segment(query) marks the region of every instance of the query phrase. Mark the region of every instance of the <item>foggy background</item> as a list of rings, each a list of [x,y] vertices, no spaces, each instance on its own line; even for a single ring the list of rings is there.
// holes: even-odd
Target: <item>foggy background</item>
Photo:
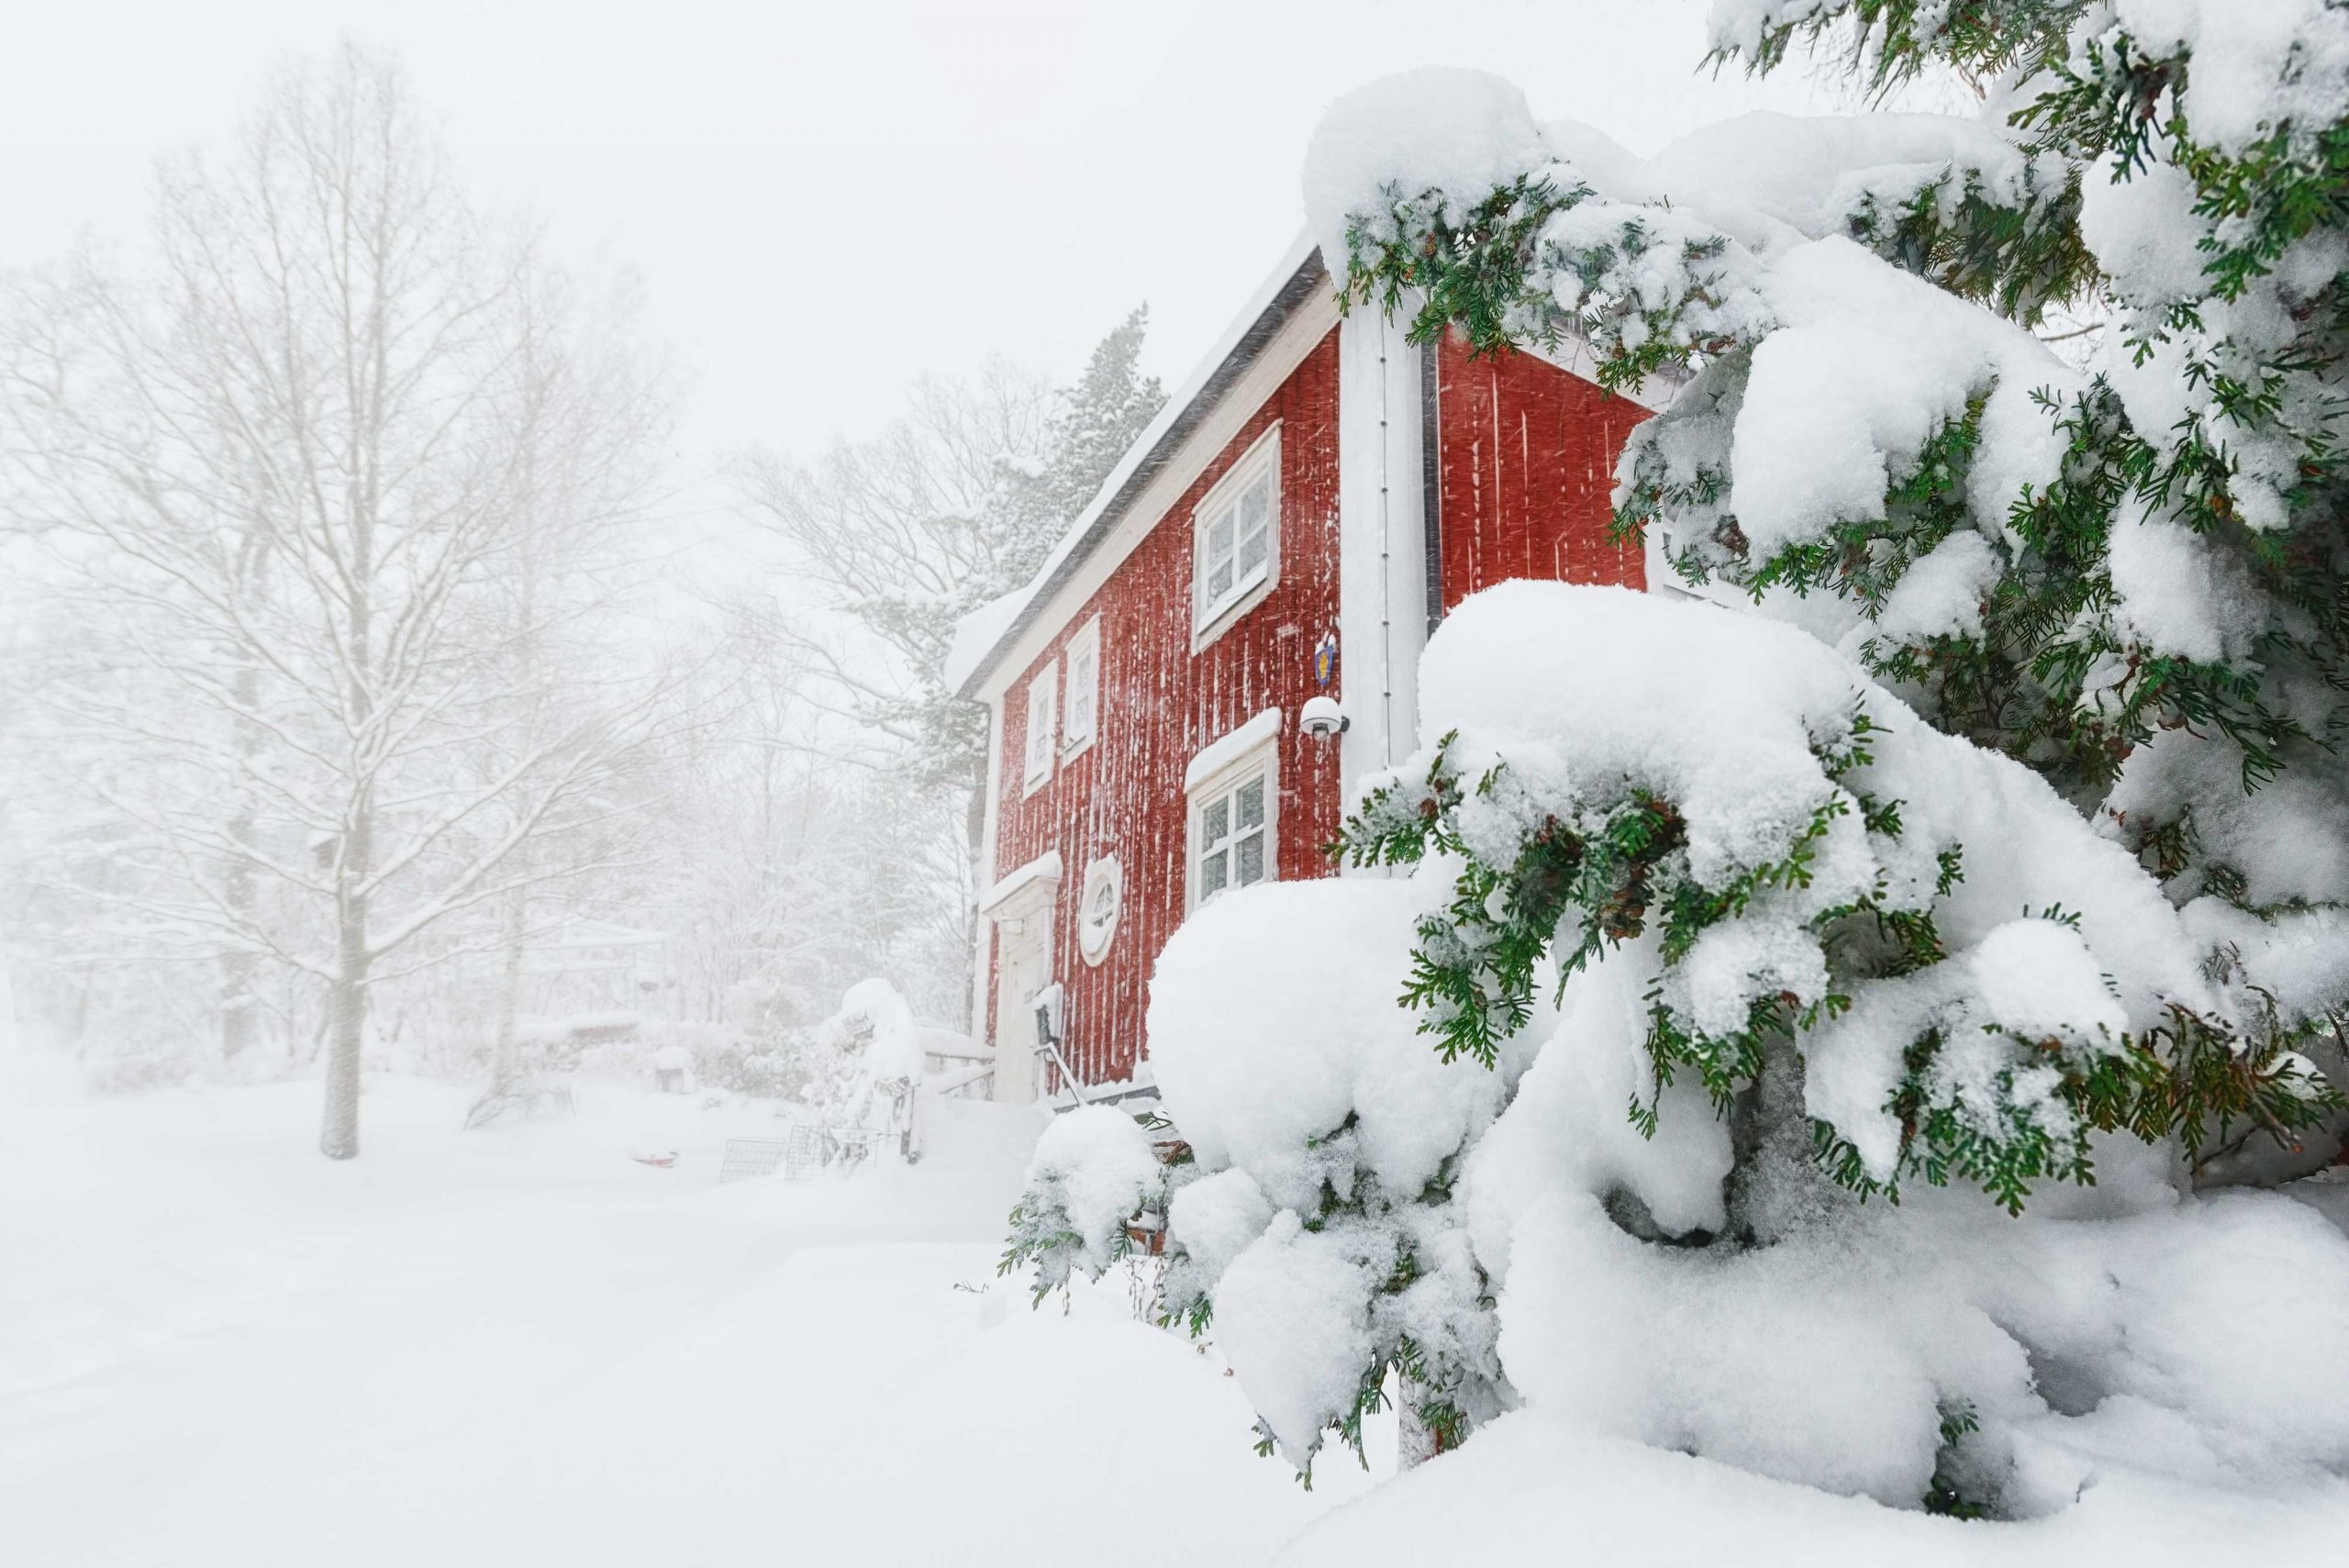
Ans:
[[[0,946],[22,1035],[107,1087],[326,1073],[329,1153],[351,1153],[362,1067],[488,1084],[476,1111],[493,1118],[579,1072],[638,1075],[664,1052],[728,1093],[796,1095],[824,1074],[813,1031],[853,982],[884,978],[925,1022],[966,1030],[985,717],[946,689],[941,668],[956,617],[1021,584],[1298,230],[1303,141],[1337,94],[1409,65],[1547,63],[1535,109],[1597,122],[1637,150],[1753,106],[1817,106],[1798,72],[1761,86],[1701,70],[1703,4],[1266,5],[662,6],[338,4],[39,7],[14,16],[0,73]],[[404,260],[384,324],[337,291],[338,246],[388,216]],[[387,384],[407,400],[387,426],[365,406]]]
[[[1438,62],[1510,72],[1540,57],[1534,110],[1598,124],[1638,152],[1745,108],[1816,106],[1792,70],[1764,84],[1698,71],[1706,0],[1474,0],[1435,8],[1378,0],[1141,5],[907,3],[634,6],[229,1],[205,6],[17,6],[0,58],[0,142],[11,160],[0,219],[0,264],[53,254],[88,225],[116,230],[136,223],[155,152],[228,126],[267,63],[286,51],[318,52],[346,34],[396,50],[466,167],[493,192],[537,206],[566,249],[631,263],[644,276],[647,326],[692,372],[686,430],[705,444],[867,433],[887,417],[912,370],[968,371],[992,351],[1065,373],[1138,301],[1152,305],[1148,368],[1173,382],[1201,354],[1300,227],[1297,171],[1307,134],[1332,96],[1383,73]]]

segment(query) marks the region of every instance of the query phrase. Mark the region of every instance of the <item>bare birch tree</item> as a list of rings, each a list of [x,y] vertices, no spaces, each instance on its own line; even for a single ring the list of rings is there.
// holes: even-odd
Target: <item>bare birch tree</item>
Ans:
[[[581,617],[550,561],[643,501],[659,404],[623,367],[592,366],[556,272],[529,236],[486,223],[466,200],[395,64],[349,45],[323,64],[286,68],[225,155],[176,161],[161,171],[151,260],[127,271],[91,258],[19,288],[0,370],[18,513],[50,529],[70,591],[107,630],[106,658],[46,686],[57,732],[117,741],[116,763],[72,782],[126,823],[137,884],[104,895],[150,951],[217,962],[224,1050],[242,1043],[253,967],[266,962],[311,977],[326,997],[324,1153],[354,1156],[369,989],[423,959],[422,933],[462,914],[513,906],[534,884],[593,873],[627,806],[609,788],[658,720],[659,687],[556,657],[551,639]]]

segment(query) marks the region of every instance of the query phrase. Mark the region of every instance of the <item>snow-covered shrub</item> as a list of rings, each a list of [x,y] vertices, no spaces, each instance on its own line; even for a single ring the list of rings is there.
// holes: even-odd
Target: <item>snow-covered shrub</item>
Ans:
[[[1796,628],[1718,606],[1606,589],[1522,583],[1476,595],[1453,613],[1426,652],[1422,704],[1447,738],[1372,794],[1346,832],[1358,859],[1397,862],[1409,874],[1272,885],[1215,901],[1176,932],[1153,977],[1149,1034],[1161,1092],[1197,1162],[1172,1197],[1169,1316],[1213,1335],[1258,1412],[1265,1445],[1305,1465],[1330,1429],[1353,1442],[1394,1373],[1442,1447],[1519,1401],[1625,1435],[1891,1504],[2024,1516],[2064,1506],[2105,1464],[2152,1465],[2208,1482],[2348,1459],[2349,1245],[2313,1211],[2277,1196],[2180,1197],[2181,1156],[2319,1116],[2332,1096],[2308,1062],[2252,1027],[2266,1004],[2209,963],[2199,933],[2141,866],[2027,767],[1931,728],[1847,660]],[[1096,1234],[1057,1254],[1052,1282],[1119,1255],[1108,1216],[1163,1201],[1143,1179],[1140,1133],[1121,1128],[1099,1173],[1074,1134],[1041,1156],[1023,1209],[1064,1232],[1071,1188],[1097,1192]],[[2196,1333],[2249,1290],[2272,1291],[2291,1333]],[[2278,1396],[2302,1378],[2325,1399]]]
[[[1126,1222],[1143,1211],[1163,1212],[1168,1169],[1160,1162],[1149,1134],[1134,1118],[1111,1106],[1085,1106],[1058,1117],[1037,1142],[1022,1197],[1011,1215],[1012,1234],[999,1271],[1005,1274],[1032,1263],[1036,1298],[1040,1301],[1080,1270],[1095,1278],[1132,1250]]]
[[[1198,1151],[1198,1178],[1174,1200],[1178,1266],[1278,1448],[1301,1460],[1331,1427],[1348,1435],[1394,1366],[1452,1429],[1513,1402],[1787,1479],[1939,1512],[2030,1515],[2063,1506],[2109,1469],[2240,1485],[2349,1462],[2349,1241],[2291,1197],[2212,1189],[2305,1174],[2340,1153],[2349,970],[2349,495],[2335,443],[2349,307],[2349,12],[2314,0],[2030,0],[1953,8],[1902,0],[1723,0],[1717,46],[1762,67],[1840,28],[1875,86],[1952,64],[1987,87],[1982,116],[1750,117],[1640,160],[1584,128],[1537,122],[1514,87],[1472,72],[1425,72],[1373,86],[1331,111],[1307,161],[1307,206],[1352,306],[1410,313],[1420,340],[1456,326],[1477,350],[1586,343],[1604,384],[1674,394],[1633,436],[1617,479],[1619,531],[1653,537],[1704,603],[1554,585],[1500,588],[1456,610],[1427,650],[1420,709],[1431,747],[1370,792],[1344,834],[1351,859],[1401,877],[1245,891],[1202,910],[1174,939],[1154,980],[1149,1043],[1172,1118]],[[2037,335],[2058,306],[2089,333],[2058,356]],[[1425,1074],[1391,1101],[1379,1088],[1415,1045]]]
[[[771,1099],[796,1098],[804,1083],[799,1037],[793,1034],[774,1041],[746,1040],[720,1029],[692,1041],[694,1082],[736,1094]]]
[[[1542,965],[1553,959],[1569,974],[1643,934],[1646,1073],[1656,1090],[1688,1073],[1720,1108],[1765,1075],[1775,1042],[1799,1041],[1808,1106],[1829,1171],[1860,1191],[1897,1190],[1905,1177],[1976,1181],[2017,1210],[2036,1181],[2088,1177],[2093,1132],[2178,1133],[2197,1154],[2248,1126],[2305,1129],[2332,1108],[2330,1086],[2270,1029],[2267,999],[2208,970],[2206,948],[2133,859],[2023,765],[1930,728],[1832,650],[1791,626],[1627,590],[1520,583],[1488,591],[1457,611],[1426,658],[1422,705],[1448,731],[1422,769],[1375,790],[1345,836],[1358,862],[1420,862],[1452,882],[1449,906],[1421,927],[1406,994],[1445,1054],[1492,1062],[1530,1015]]]
[[[1419,929],[1431,908],[1422,884],[1319,882],[1273,885],[1203,907],[1170,940],[1152,979],[1147,1026],[1156,1079],[1177,1129],[1190,1142],[1198,1178],[1174,1195],[1170,1233],[1178,1258],[1166,1281],[1170,1316],[1214,1334],[1263,1418],[1264,1439],[1302,1467],[1330,1426],[1358,1448],[1361,1418],[1375,1407],[1389,1369],[1400,1370],[1421,1390],[1418,1411],[1442,1442],[1502,1407],[1492,1321],[1475,1304],[1486,1292],[1453,1198],[1464,1154],[1505,1104],[1528,1053],[1513,1044],[1497,1052],[1493,1070],[1439,1059],[1394,1000]],[[1342,1322],[1345,1354],[1331,1353],[1323,1331]]]
[[[836,1011],[806,1031],[796,1031],[785,1041],[790,1051],[784,1067],[817,1121],[825,1125],[880,1129],[890,1125],[895,1110],[922,1073],[923,1062],[918,1029],[906,998],[886,980],[870,977],[848,987]]]

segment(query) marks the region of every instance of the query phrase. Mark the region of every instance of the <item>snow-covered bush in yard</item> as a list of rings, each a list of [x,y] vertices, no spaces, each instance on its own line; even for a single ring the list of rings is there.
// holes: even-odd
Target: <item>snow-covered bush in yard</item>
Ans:
[[[2292,1196],[2216,1189],[2303,1176],[2340,1154],[2349,946],[2349,531],[2336,439],[2349,295],[2349,11],[2309,0],[2026,0],[1953,8],[1898,0],[1724,0],[1716,44],[1761,68],[1844,28],[1855,69],[1878,86],[1953,66],[1986,87],[1981,116],[1752,117],[1640,160],[1584,128],[1537,123],[1514,88],[1475,72],[1423,72],[1369,87],[1330,113],[1308,158],[1307,203],[1351,306],[1408,313],[1421,339],[1456,326],[1478,350],[1586,344],[1603,383],[1674,393],[1632,438],[1618,473],[1617,528],[1651,538],[1704,602],[1554,584],[1509,584],[1455,610],[1424,656],[1421,753],[1366,793],[1342,838],[1359,878],[1227,896],[1178,931],[1154,976],[1148,1040],[1169,1113],[1198,1155],[1172,1221],[1193,1324],[1214,1332],[1277,1447],[1302,1461],[1330,1428],[1351,1436],[1392,1369],[1451,1436],[1514,1404],[1819,1487],[1946,1512],[2029,1516],[2062,1507],[2108,1470],[2257,1486],[2349,1465],[2349,1240]],[[2101,335],[2065,360],[2033,335],[2056,306]]]
[[[1035,1295],[1039,1302],[1080,1270],[1095,1278],[1132,1250],[1126,1222],[1145,1211],[1163,1212],[1169,1178],[1148,1133],[1133,1117],[1112,1106],[1086,1105],[1057,1118],[1038,1141],[1021,1200],[1011,1214],[1011,1238],[999,1273],[1033,1264]]]
[[[906,998],[886,980],[871,977],[850,985],[835,1012],[796,1038],[790,1067],[799,1081],[799,1094],[818,1122],[827,1126],[882,1129],[891,1125],[895,1107],[918,1079],[924,1067],[918,1029]]]
[[[1260,1414],[1264,1442],[1303,1466],[1331,1425],[1354,1446],[1392,1369],[1420,1389],[1414,1411],[1440,1446],[1503,1406],[1492,1322],[1455,1193],[1466,1152],[1506,1102],[1530,1053],[1514,1041],[1497,1051],[1493,1069],[1442,1061],[1394,999],[1430,904],[1423,884],[1399,882],[1277,884],[1209,904],[1173,936],[1153,975],[1147,1025],[1156,1079],[1176,1129],[1191,1143],[1195,1179],[1173,1196],[1169,1238],[1178,1255],[1166,1284],[1170,1316],[1214,1334]]]
[[[1411,874],[1268,886],[1215,901],[1177,931],[1154,974],[1148,1029],[1161,1092],[1197,1162],[1173,1199],[1169,1313],[1213,1334],[1259,1414],[1266,1442],[1302,1465],[1330,1429],[1353,1441],[1394,1372],[1440,1448],[1517,1403],[1782,1477],[1910,1506],[2025,1516],[2062,1506],[2105,1463],[2151,1464],[2210,1481],[2349,1462],[2349,1244],[2311,1209],[2269,1195],[2181,1199],[2187,1161],[2251,1131],[2309,1126],[2334,1098],[2308,1060],[2257,1034],[2266,1001],[2210,964],[2199,932],[2144,869],[2029,768],[1922,723],[1897,696],[1799,628],[1710,605],[1610,589],[1519,583],[1467,600],[1432,639],[1422,670],[1422,707],[1445,739],[1374,792],[1345,834],[1357,860],[1396,862]],[[2239,1335],[2219,1328],[2250,1291],[2288,1332]]]

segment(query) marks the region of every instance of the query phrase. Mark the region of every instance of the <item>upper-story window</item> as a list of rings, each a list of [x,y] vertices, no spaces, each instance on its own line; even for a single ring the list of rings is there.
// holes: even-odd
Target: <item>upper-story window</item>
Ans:
[[[1280,426],[1276,423],[1254,442],[1194,507],[1195,551],[1194,595],[1195,645],[1209,639],[1268,592],[1277,574],[1280,462]]]
[[[1100,657],[1100,621],[1097,615],[1070,639],[1063,656],[1066,678],[1063,712],[1062,747],[1064,759],[1081,751],[1094,741],[1099,722]]]
[[[1024,784],[1030,791],[1049,780],[1052,770],[1057,731],[1057,665],[1049,666],[1032,680],[1028,688],[1025,720]]]

